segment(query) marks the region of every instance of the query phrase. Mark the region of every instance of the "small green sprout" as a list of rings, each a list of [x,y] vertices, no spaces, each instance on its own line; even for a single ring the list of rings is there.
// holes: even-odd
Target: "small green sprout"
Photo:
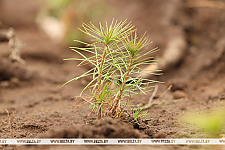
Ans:
[[[145,110],[145,112],[141,114],[141,111],[144,109],[140,107],[136,109],[134,109],[136,110],[132,109],[131,114],[130,116],[134,118],[136,121],[138,118],[142,118],[141,117],[149,115],[147,110],[146,112]],[[148,121],[146,120],[150,121],[150,118],[149,120],[147,119],[144,121]]]
[[[149,69],[144,71],[140,68],[141,65],[150,64],[154,62],[153,57],[149,57],[148,55],[156,51],[158,49],[148,50],[147,47],[150,43],[149,39],[144,35],[139,38],[135,29],[131,22],[127,23],[127,21],[120,21],[120,22],[112,20],[110,25],[106,22],[104,26],[100,22],[98,27],[91,23],[83,23],[81,31],[89,36],[93,39],[93,43],[86,43],[81,41],[75,40],[87,46],[83,48],[77,47],[71,47],[72,50],[79,54],[82,58],[70,58],[64,60],[76,60],[81,61],[77,66],[82,66],[88,64],[90,64],[94,67],[85,73],[79,76],[72,79],[66,83],[64,85],[74,80],[77,80],[84,77],[92,76],[92,80],[86,86],[81,93],[79,97],[82,97],[83,91],[89,90],[91,94],[85,97],[85,101],[89,103],[92,110],[91,112],[96,111],[99,119],[105,117],[103,116],[119,117],[124,110],[128,110],[129,103],[129,99],[127,97],[138,94],[142,93],[146,94],[146,92],[151,91],[154,86],[150,84],[158,82],[153,80],[147,79],[142,79],[139,75],[140,73],[147,72],[149,73]],[[92,54],[92,56],[88,58],[81,52],[83,51]],[[138,111],[134,112],[137,113]]]

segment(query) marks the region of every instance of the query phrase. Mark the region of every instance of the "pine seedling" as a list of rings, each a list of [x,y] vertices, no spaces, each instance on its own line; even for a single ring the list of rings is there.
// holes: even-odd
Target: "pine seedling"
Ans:
[[[143,108],[138,107],[140,108],[135,109],[137,110],[132,109],[131,111],[131,115],[130,116],[134,118],[136,120],[141,117],[149,115],[147,110],[146,112],[145,110],[145,112],[141,114],[141,110],[142,112]]]
[[[113,20],[110,25],[106,22],[104,26],[100,22],[98,27],[97,27],[91,23],[83,23],[81,31],[89,36],[93,38],[93,43],[89,44],[81,41],[76,41],[87,46],[83,48],[77,47],[71,47],[72,50],[79,54],[83,58],[70,58],[65,60],[76,60],[81,61],[77,66],[82,66],[88,64],[90,64],[94,67],[85,73],[79,76],[74,78],[66,83],[88,76],[92,76],[92,79],[88,85],[84,88],[79,97],[82,97],[83,91],[90,90],[91,94],[85,98],[85,102],[90,103],[92,110],[89,114],[96,111],[99,119],[105,116],[119,117],[126,107],[129,105],[126,97],[130,97],[137,94],[142,93],[146,94],[146,92],[152,90],[151,83],[158,82],[153,80],[147,79],[143,79],[137,75],[143,72],[140,67],[141,65],[146,64],[150,64],[153,62],[152,57],[145,57],[157,50],[158,49],[148,50],[147,47],[150,43],[149,39],[144,35],[138,38],[135,27],[130,23],[132,22],[122,21],[118,22]],[[92,54],[92,56],[88,58],[81,52],[84,51]]]

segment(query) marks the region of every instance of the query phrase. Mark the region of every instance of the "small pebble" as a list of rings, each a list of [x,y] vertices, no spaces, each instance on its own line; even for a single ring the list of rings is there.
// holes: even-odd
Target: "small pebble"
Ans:
[[[185,92],[181,91],[176,91],[172,93],[174,94],[173,95],[174,99],[180,99],[186,97],[186,96]]]

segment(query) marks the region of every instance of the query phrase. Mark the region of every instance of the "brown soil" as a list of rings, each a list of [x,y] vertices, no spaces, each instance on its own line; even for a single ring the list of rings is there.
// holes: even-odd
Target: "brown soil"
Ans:
[[[43,137],[54,138],[91,138],[89,137],[96,138],[113,138],[117,137],[126,138],[143,138],[143,135],[138,132],[138,130],[135,130],[132,125],[126,123],[114,118],[105,118],[102,120],[96,120],[89,124],[83,125],[77,125],[76,127],[72,126],[67,128],[59,131],[54,131],[54,130],[48,135]],[[119,124],[119,128],[118,126]]]
[[[12,5],[16,0],[9,1],[5,0],[1,1],[5,9],[0,10],[0,20],[8,26],[13,26],[16,30],[16,34],[25,44],[21,53],[22,57],[27,63],[21,66],[32,74],[32,78],[23,80],[13,77],[6,79],[0,81],[0,138],[24,138],[47,137],[62,138],[66,137],[71,138],[132,138],[172,138],[207,137],[199,129],[191,130],[189,125],[180,124],[180,118],[186,111],[198,111],[214,109],[225,104],[225,70],[225,41],[224,37],[225,29],[225,15],[224,11],[216,8],[195,8],[191,10],[192,16],[191,24],[190,28],[186,28],[187,40],[189,41],[188,52],[178,65],[165,72],[161,77],[152,77],[165,83],[160,85],[156,95],[153,101],[155,103],[148,111],[149,115],[141,119],[153,119],[147,123],[140,120],[140,126],[131,123],[133,119],[117,119],[107,118],[103,120],[95,120],[96,117],[94,113],[87,119],[90,108],[86,105],[78,107],[68,107],[74,105],[79,104],[82,100],[75,100],[73,97],[78,95],[87,82],[85,79],[73,82],[62,88],[62,84],[76,76],[81,74],[87,70],[87,68],[76,67],[76,61],[63,61],[63,58],[76,57],[77,55],[69,50],[68,46],[57,45],[53,42],[28,19],[28,14],[35,14],[38,10],[37,4],[30,3],[29,7],[25,7],[27,1],[18,5]],[[160,24],[159,18],[163,15],[161,9],[166,6],[160,4],[164,0],[159,0],[151,5],[145,0],[141,3],[132,0],[126,10],[122,9],[126,5],[125,0],[118,6],[118,11],[124,15],[120,18],[129,18],[142,31],[147,30],[156,46],[160,46],[161,50],[160,55],[166,46],[165,30]],[[187,146],[152,147],[144,146],[119,146],[96,146],[96,149],[178,149],[200,148],[197,146],[193,147]],[[63,147],[48,146],[32,147],[28,146],[24,147],[0,147],[0,149],[74,149],[74,147],[67,146]],[[132,96],[133,104],[147,104],[151,93],[145,95]],[[7,60],[10,49],[6,43],[0,45],[0,59]],[[165,94],[159,104],[156,99],[161,96],[172,83],[172,89]],[[91,146],[76,146],[76,149],[89,149]],[[17,15],[20,9],[23,16]],[[11,65],[22,65],[16,62]],[[146,19],[146,17],[151,17],[154,19]],[[154,8],[159,5],[160,9]],[[132,11],[138,12],[140,13],[132,13]]]

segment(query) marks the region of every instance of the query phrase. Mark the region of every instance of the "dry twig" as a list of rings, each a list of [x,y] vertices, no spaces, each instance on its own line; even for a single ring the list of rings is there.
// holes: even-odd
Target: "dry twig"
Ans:
[[[159,102],[165,94],[172,88],[172,85],[169,86],[166,91],[163,92],[157,100],[158,102],[154,103],[152,101],[154,97],[157,92],[158,88],[158,85],[156,85],[154,90],[149,100],[148,104],[144,105],[146,106],[141,107],[141,109],[144,109],[142,110],[147,109],[149,108],[155,104],[158,104]]]

